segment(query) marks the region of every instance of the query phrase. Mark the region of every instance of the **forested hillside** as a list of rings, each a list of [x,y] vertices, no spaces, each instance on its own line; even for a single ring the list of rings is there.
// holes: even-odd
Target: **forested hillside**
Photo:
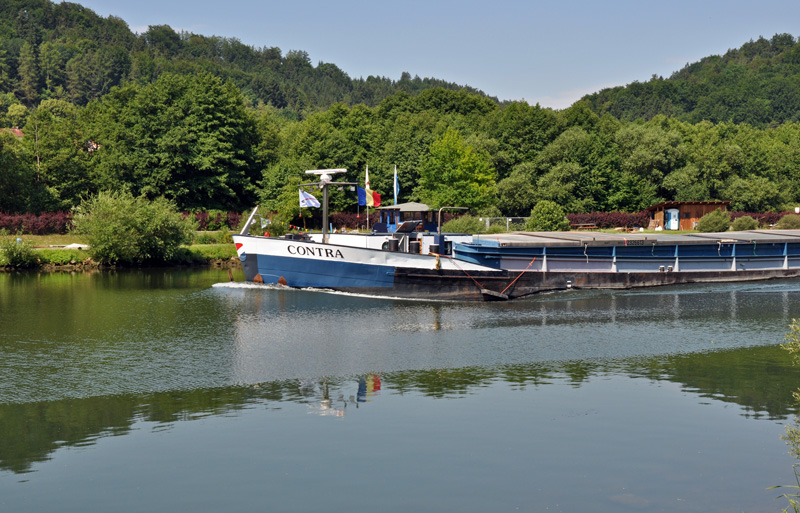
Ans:
[[[58,98],[83,106],[109,92],[112,87],[132,81],[149,83],[165,72],[184,74],[207,72],[233,82],[250,103],[260,102],[297,113],[308,108],[325,107],[337,102],[375,106],[386,97],[399,91],[414,93],[433,87],[478,91],[436,79],[413,77],[406,72],[397,81],[383,77],[351,78],[334,64],[324,63],[312,64],[307,53],[300,50],[289,51],[284,55],[279,47],[253,48],[236,39],[173,31],[168,25],[151,26],[144,34],[133,34],[124,20],[113,16],[104,18],[76,3],[54,3],[47,0],[3,0],[0,4],[0,93],[13,93],[29,108],[42,99]]]
[[[103,190],[124,190],[150,198],[165,196],[183,210],[224,209],[242,211],[257,202],[289,219],[310,211],[298,207],[297,187],[308,169],[347,167],[349,180],[363,182],[365,166],[369,166],[372,188],[390,202],[393,168],[398,167],[401,201],[418,200],[434,205],[461,205],[481,215],[527,215],[539,200],[553,200],[569,212],[617,211],[636,212],[663,200],[729,200],[733,209],[755,212],[792,208],[800,202],[800,125],[792,116],[772,117],[778,109],[771,108],[760,123],[697,114],[660,107],[641,115],[625,109],[631,91],[677,80],[655,81],[597,94],[559,112],[523,102],[500,102],[477,91],[431,80],[350,79],[333,64],[312,65],[302,50],[283,55],[278,48],[253,49],[234,40],[175,32],[167,26],[151,27],[142,35],[132,34],[122,19],[100,17],[76,4],[53,4],[43,0],[6,0],[0,3],[0,212],[62,211]],[[785,64],[798,46],[792,35],[765,41],[774,54],[770,61],[763,55],[738,64],[741,74],[761,58],[761,69]],[[708,88],[704,97],[698,84],[692,101],[713,111],[736,103],[719,97],[722,90]],[[348,191],[333,191],[331,209],[355,212],[357,198]],[[771,83],[762,72],[766,89],[788,87],[793,77],[776,72]],[[706,60],[691,66],[690,81],[713,75]],[[721,75],[734,73],[720,63]],[[750,42],[738,52],[750,52]]]
[[[740,49],[731,49],[724,56],[713,55],[686,66],[666,79],[655,76],[645,83],[635,82],[624,87],[608,88],[584,98],[598,114],[609,113],[622,120],[650,119],[657,115],[662,114],[693,123],[700,121],[746,123],[761,127],[800,120],[800,45],[791,34],[778,34],[769,39],[761,38],[744,44]]]

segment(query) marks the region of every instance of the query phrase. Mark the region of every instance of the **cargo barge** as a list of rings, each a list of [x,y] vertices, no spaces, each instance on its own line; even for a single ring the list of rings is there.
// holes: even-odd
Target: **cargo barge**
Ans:
[[[468,301],[488,301],[518,299],[542,292],[575,289],[623,289],[695,283],[752,281],[800,276],[800,230],[763,230],[732,232],[675,234],[663,232],[606,233],[602,232],[520,232],[492,235],[446,234],[421,230],[424,225],[422,219],[401,222],[392,233],[332,234],[323,229],[321,234],[290,234],[280,237],[250,235],[249,231],[257,213],[257,206],[240,234],[233,237],[246,279],[258,283],[269,283],[298,288],[312,288],[396,298]],[[324,192],[325,214],[327,219],[327,186],[336,185],[324,171],[311,171],[322,175],[319,185]]]

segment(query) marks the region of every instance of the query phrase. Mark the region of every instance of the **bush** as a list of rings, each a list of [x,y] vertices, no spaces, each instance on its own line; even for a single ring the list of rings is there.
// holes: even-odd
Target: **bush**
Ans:
[[[635,227],[647,227],[650,220],[650,214],[646,211],[636,213],[614,212],[573,213],[567,215],[570,224],[595,224],[598,228]]]
[[[562,231],[569,230],[569,221],[566,217],[564,211],[559,205],[552,201],[546,200],[542,200],[536,204],[526,225],[526,229],[530,231]]]
[[[0,213],[0,229],[4,229],[14,233],[22,233],[34,235],[65,234],[71,219],[71,214],[68,212],[50,212],[38,214],[29,213],[21,214],[12,214]]]
[[[442,232],[453,233],[462,233],[473,234],[480,233],[486,229],[485,223],[478,218],[469,215],[465,215],[446,222],[442,225]]]
[[[749,216],[742,216],[735,219],[730,227],[735,231],[754,230],[759,227],[759,223],[753,218]]]
[[[786,214],[778,221],[775,227],[779,229],[800,229],[800,215],[792,214]]]
[[[697,224],[697,231],[702,232],[723,232],[728,230],[731,225],[730,213],[719,208],[714,211],[707,214],[700,219]]]
[[[4,265],[16,268],[28,268],[38,266],[38,259],[32,244],[17,237],[4,235],[0,241],[0,250],[2,250],[2,260]]]
[[[210,234],[206,232],[202,232],[194,237],[194,243],[197,244],[204,245],[211,244],[215,244],[219,243],[219,237],[215,234]]]
[[[149,201],[143,197],[134,197],[128,192],[105,192],[85,201],[74,210],[73,225],[76,232],[87,235],[90,247],[89,252],[93,259],[100,262],[123,263],[166,262],[177,256],[180,245],[192,242],[194,224],[190,218],[186,218],[176,211],[174,204],[163,198]]]

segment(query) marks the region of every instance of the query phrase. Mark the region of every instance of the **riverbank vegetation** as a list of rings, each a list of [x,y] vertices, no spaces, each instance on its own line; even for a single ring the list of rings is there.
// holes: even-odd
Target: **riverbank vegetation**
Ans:
[[[669,77],[602,91],[559,111],[523,102],[503,102],[471,87],[403,74],[398,80],[381,77],[352,79],[330,62],[313,65],[305,52],[246,46],[235,39],[203,36],[159,25],[137,35],[118,17],[103,18],[77,4],[34,0],[10,0],[0,5],[0,213],[0,223],[12,216],[28,219],[8,232],[44,233],[40,216],[69,217],[84,202],[113,190],[151,201],[169,200],[178,211],[192,212],[199,227],[236,229],[243,213],[258,203],[277,226],[320,227],[320,211],[298,208],[297,189],[309,168],[347,168],[346,180],[362,183],[369,165],[371,188],[383,196],[384,205],[393,201],[395,168],[399,183],[397,202],[421,201],[433,206],[466,205],[474,217],[528,218],[537,204],[550,201],[565,212],[570,223],[610,227],[612,218],[645,216],[643,209],[663,201],[730,201],[731,221],[746,215],[769,227],[800,202],[800,49],[794,35],[780,34],[689,65]],[[331,190],[331,211],[354,217],[359,228],[363,217],[354,191]],[[233,213],[235,219],[197,218],[197,212]],[[629,220],[616,226],[644,226],[644,221]]]
[[[77,247],[64,247],[74,243],[75,236],[39,237],[19,237],[0,234],[0,270],[31,269],[41,269],[53,271],[65,270],[67,271],[102,268],[140,266],[140,264],[119,262],[111,264],[93,260],[88,245]],[[201,266],[205,265],[232,266],[238,262],[235,248],[230,242],[218,243],[192,244],[180,247],[170,260],[148,263],[152,266],[166,265],[171,266]],[[51,243],[46,246],[41,245],[42,237]],[[23,242],[17,244],[18,237]]]
[[[10,0],[0,8],[0,122],[0,157],[6,171],[0,180],[0,212],[67,211],[100,191],[124,189],[147,198],[167,197],[181,210],[219,209],[240,212],[258,202],[268,210],[284,211],[284,190],[305,179],[306,168],[346,167],[351,181],[361,181],[367,165],[371,167],[371,188],[390,199],[395,165],[401,186],[398,201],[421,200],[435,206],[455,202],[480,215],[527,216],[538,201],[554,201],[568,213],[637,212],[663,200],[731,200],[731,210],[757,212],[791,210],[800,200],[800,125],[788,108],[798,89],[800,46],[791,34],[750,42],[722,57],[710,57],[665,79],[591,95],[566,110],[556,111],[523,102],[501,102],[472,88],[412,77],[352,79],[331,63],[311,64],[304,52],[249,47],[233,39],[209,37],[155,25],[137,36],[118,17],[103,18],[74,3],[54,4],[46,0]],[[332,193],[332,211],[355,212],[357,197],[345,190]],[[622,105],[654,105],[650,110]],[[739,113],[758,111],[757,118]]]
[[[192,241],[195,226],[189,219],[180,215],[170,201],[162,197],[147,201],[143,196],[135,197],[128,192],[117,192],[105,193],[101,192],[77,206],[72,221],[74,232],[87,235],[90,256],[96,261],[107,263],[139,263],[169,261],[174,259],[180,247]]]

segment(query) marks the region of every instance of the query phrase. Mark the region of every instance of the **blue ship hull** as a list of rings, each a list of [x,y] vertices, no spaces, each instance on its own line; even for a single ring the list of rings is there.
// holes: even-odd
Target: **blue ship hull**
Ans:
[[[776,232],[766,231],[717,234],[667,235],[617,235],[600,233],[510,234],[488,238],[476,237],[472,243],[453,244],[453,256],[402,253],[318,243],[249,236],[234,236],[247,280],[303,288],[307,287],[398,298],[456,300],[500,300],[520,298],[541,292],[574,289],[620,289],[698,283],[751,281],[800,276],[800,232]]]

